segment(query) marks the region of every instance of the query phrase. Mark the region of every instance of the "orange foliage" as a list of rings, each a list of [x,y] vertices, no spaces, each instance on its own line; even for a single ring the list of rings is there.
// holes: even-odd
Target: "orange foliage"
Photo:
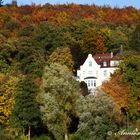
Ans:
[[[126,107],[128,106],[129,98],[130,89],[128,85],[127,85],[120,81],[122,81],[122,76],[118,74],[114,74],[116,75],[109,81],[104,83],[102,87],[102,90],[114,99],[115,102],[119,108]]]
[[[46,15],[46,11],[43,9],[41,9],[37,10],[39,9],[35,10],[32,14],[32,19],[33,21],[38,23],[38,22],[42,21],[46,21],[47,19]]]
[[[91,19],[95,21],[96,22],[104,23],[105,22],[109,24],[113,24],[115,25],[119,24],[123,25],[127,25],[129,26],[135,23],[136,23],[139,18],[140,14],[140,10],[138,10],[132,7],[121,8],[101,7],[100,7],[93,5],[92,6],[84,5],[71,4],[65,5],[52,5],[46,6],[48,5],[41,6],[31,5],[31,6],[7,7],[0,7],[0,28],[3,23],[1,17],[1,15],[6,15],[13,19],[15,19],[19,21],[19,22],[23,22],[22,21],[23,16],[30,16],[32,20],[31,23],[35,22],[36,23],[40,22],[41,21],[50,21],[53,19],[51,18],[56,18],[56,20],[52,20],[58,22],[58,20],[63,20],[63,15],[65,16],[64,21],[68,16],[71,20],[84,19]],[[62,21],[59,23],[63,23]]]
[[[104,39],[101,35],[99,35],[96,40],[95,44],[96,48],[95,47],[95,52],[99,52],[104,53],[108,50],[105,48]]]

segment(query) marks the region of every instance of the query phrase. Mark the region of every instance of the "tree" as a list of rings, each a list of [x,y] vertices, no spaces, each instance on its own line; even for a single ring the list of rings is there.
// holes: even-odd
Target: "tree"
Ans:
[[[99,92],[98,92],[96,97],[89,95],[85,97],[81,96],[78,103],[79,117],[80,119],[77,132],[75,133],[79,134],[81,140],[83,139],[86,140],[102,140],[107,138],[108,137],[109,137],[107,134],[109,131],[113,131],[113,132],[117,131],[117,122],[116,124],[117,120],[119,124],[119,111],[118,113],[116,107],[111,98]],[[118,118],[115,117],[116,113]],[[111,137],[109,138],[111,139],[114,137]]]
[[[116,53],[120,52],[120,48],[122,45],[124,49],[126,49],[128,44],[128,36],[123,32],[122,32],[120,28],[116,28],[116,29],[111,31],[111,36],[110,34],[109,40],[107,46],[108,44],[108,48],[109,52],[110,50],[114,52],[115,53]]]
[[[98,34],[96,29],[94,28],[91,28],[87,29],[83,35],[84,36],[83,40],[83,44],[82,49],[83,51],[86,55],[90,53],[93,54],[97,53],[96,51],[95,53],[96,44],[95,43],[97,39]]]
[[[66,140],[68,139],[68,129],[70,125],[71,121],[71,116],[76,114],[76,103],[79,96],[80,91],[79,90],[79,85],[78,83],[69,71],[67,67],[66,66],[55,63],[54,64],[50,64],[50,65],[45,67],[45,69],[43,77],[43,81],[42,88],[41,86],[42,91],[39,95],[39,100],[42,117],[44,123],[53,134],[54,135],[56,139],[60,140],[63,139],[64,136]]]
[[[98,36],[96,40],[95,45],[96,46],[94,51],[95,51],[96,54],[97,52],[100,53],[104,53],[108,50],[105,48],[105,41],[104,37],[100,34],[98,34]]]
[[[130,48],[131,48],[136,51],[140,52],[140,22],[139,22],[136,27],[133,33],[132,32],[132,36],[129,43]]]
[[[30,132],[33,128],[37,127],[39,122],[40,122],[40,114],[39,107],[36,101],[36,97],[38,92],[37,86],[34,84],[30,78],[31,77],[27,77],[24,79],[19,81],[17,89],[15,96],[15,105],[10,119],[11,125],[14,128],[18,128],[18,130],[24,132],[24,135],[28,130],[28,139],[30,139]]]
[[[70,47],[73,61],[74,63],[74,67],[73,65],[74,70],[73,71],[76,76],[77,70],[77,68],[78,70],[80,66],[84,63],[86,58],[87,58],[87,55],[84,54],[79,44],[75,44]]]
[[[81,91],[83,96],[85,96],[89,94],[88,88],[86,83],[83,81],[81,81],[80,84]]]
[[[120,71],[115,71],[117,72],[113,74],[110,80],[104,83],[103,82],[102,89],[107,95],[108,95],[112,97],[114,101],[117,105],[119,109],[126,107],[128,107],[129,97],[128,99],[130,92],[130,88],[128,84],[128,83],[125,82],[124,84],[123,76],[118,72]]]
[[[16,20],[11,20],[7,22],[5,26],[7,27],[5,28],[11,31],[11,32],[20,28],[20,25],[18,21]]]
[[[88,31],[87,29],[83,35],[84,36],[83,40],[83,44],[82,48],[84,53],[87,54],[91,53],[93,54],[98,53],[102,53],[106,52],[107,48],[106,50],[105,44],[105,40],[103,36],[98,30],[93,28],[89,28]]]
[[[63,27],[60,26],[60,27],[50,23],[42,22],[44,23],[40,23],[37,27],[35,31],[35,40],[38,42],[41,47],[45,47],[46,51],[46,53],[49,53],[53,51],[57,48],[71,46],[71,45],[74,41],[74,40],[71,36],[71,34],[65,26]]]
[[[127,120],[126,122],[126,126],[128,126],[127,121],[129,121],[129,126],[130,124],[134,126],[134,127],[139,126],[140,126],[140,107],[139,100],[140,82],[140,54],[139,56],[136,52],[132,52],[125,52],[122,57],[122,63],[120,63],[119,68],[109,81],[103,84],[102,88],[108,95],[112,97],[114,101],[122,112],[122,113]]]
[[[59,12],[61,13],[57,13],[56,16],[50,18],[50,20],[56,24],[61,25],[68,24],[69,22],[69,15],[65,12]]]
[[[13,140],[14,138],[8,134],[4,128],[0,125],[0,140]]]
[[[45,62],[45,56],[44,49],[39,46],[36,45],[38,45],[36,41],[34,40],[29,39],[31,38],[27,38],[23,37],[25,38],[20,39],[20,42],[18,42],[19,47],[18,52],[16,56],[17,62],[18,60],[18,68],[25,74],[30,74],[34,77],[41,77],[42,75],[43,70]]]
[[[11,67],[13,64],[15,57],[15,53],[16,49],[12,42],[12,40],[10,40],[10,41],[5,38],[5,37],[0,34],[0,72],[4,73],[8,73],[9,72],[12,70],[12,67]]]
[[[3,5],[3,0],[0,0],[0,7],[4,6]]]
[[[72,59],[73,59],[72,56],[71,51],[69,47],[65,47],[63,48],[59,48],[55,49],[51,55],[49,57],[47,62],[50,64],[53,63],[60,63],[62,65],[66,65],[72,72],[74,63]]]
[[[129,98],[128,108],[129,114],[130,119],[134,122],[138,122],[136,121],[140,120],[140,108],[139,99],[140,95],[139,97],[140,85],[140,55],[136,54],[138,53],[127,52],[124,56],[123,58],[123,62],[120,66],[120,75],[122,75],[123,79],[122,79],[124,83],[127,83],[128,84],[130,88],[129,96],[130,100]]]
[[[9,119],[13,108],[15,103],[14,94],[16,90],[16,86],[18,82],[19,78],[15,76],[7,75],[3,75],[5,74],[0,73],[0,124],[4,126],[5,127],[9,126]]]

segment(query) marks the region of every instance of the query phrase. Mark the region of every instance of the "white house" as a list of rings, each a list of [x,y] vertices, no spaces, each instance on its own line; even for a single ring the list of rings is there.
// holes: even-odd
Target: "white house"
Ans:
[[[77,70],[77,80],[81,82],[82,81],[86,82],[89,90],[92,92],[93,91],[105,81],[110,79],[111,74],[113,74],[115,70],[116,70],[120,60],[117,57],[113,56],[113,53],[109,54],[97,54],[92,57],[92,56],[93,55],[89,54],[83,65],[80,66],[80,70]]]

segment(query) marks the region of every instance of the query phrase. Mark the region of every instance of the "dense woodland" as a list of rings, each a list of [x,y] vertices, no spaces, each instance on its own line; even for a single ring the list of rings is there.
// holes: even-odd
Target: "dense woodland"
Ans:
[[[126,136],[114,135],[119,131],[125,129],[135,130],[137,128],[140,132],[140,43],[140,10],[131,7],[117,8],[119,7],[112,8],[108,6],[101,7],[94,5],[78,5],[74,4],[54,5],[47,4],[42,6],[33,4],[34,5],[15,6],[17,5],[2,5],[2,1],[0,1],[0,140],[24,140],[28,139],[37,140],[99,140],[124,140],[128,139],[133,140],[138,140],[139,136]],[[78,83],[75,79],[76,71],[83,62],[89,53],[93,54],[102,53],[110,53],[111,51],[122,60],[119,70],[112,76],[111,81],[104,83],[98,92],[98,96],[95,98],[89,95],[85,83]],[[112,131],[112,135],[107,134]]]

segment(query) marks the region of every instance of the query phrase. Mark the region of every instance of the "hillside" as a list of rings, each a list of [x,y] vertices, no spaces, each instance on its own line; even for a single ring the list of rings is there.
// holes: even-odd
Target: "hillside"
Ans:
[[[79,5],[75,4],[53,5],[47,4],[42,6],[38,5],[28,5],[20,6],[10,5],[0,6],[0,130],[0,137],[13,140],[27,138],[26,136],[37,137],[34,139],[51,139],[59,140],[71,138],[71,140],[96,140],[97,138],[104,139],[116,139],[115,135],[109,136],[107,133],[113,130],[114,134],[120,130],[128,126],[126,121],[128,120],[133,129],[139,128],[140,124],[139,94],[140,88],[140,35],[140,10],[131,7],[119,8],[112,8],[108,6],[101,7],[94,5]],[[76,75],[76,71],[85,60],[88,54],[108,53],[112,52],[122,60],[119,71],[114,74],[109,82],[103,84],[102,90],[107,94],[101,94],[96,99],[88,95],[84,97],[81,92],[87,93],[86,85],[83,83],[83,92],[72,74]],[[116,137],[120,140],[125,140],[120,136]],[[129,136],[127,138],[133,139],[133,137]]]

